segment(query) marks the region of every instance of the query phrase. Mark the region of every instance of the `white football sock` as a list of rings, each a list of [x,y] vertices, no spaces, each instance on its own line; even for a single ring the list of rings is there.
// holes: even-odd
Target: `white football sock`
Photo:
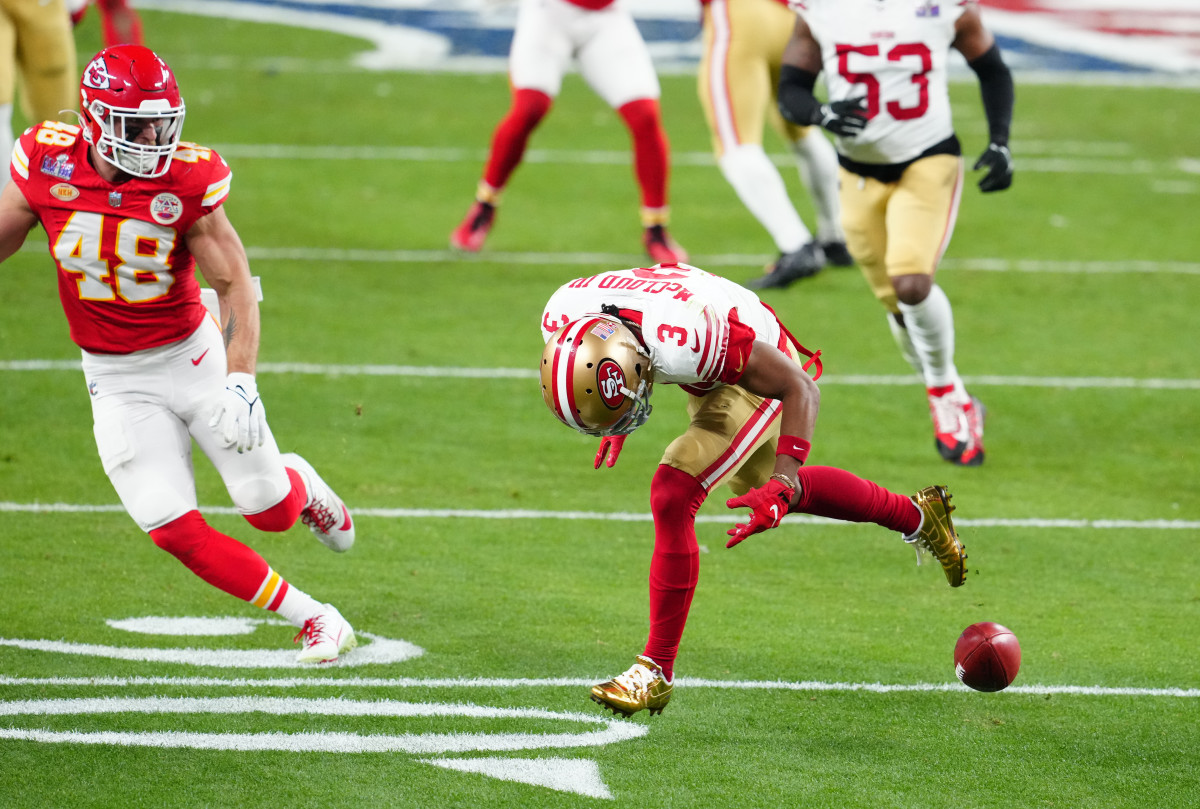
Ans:
[[[0,105],[0,155],[7,162],[11,160],[15,140],[12,130],[12,121],[13,105],[9,103]],[[4,187],[10,179],[10,172],[6,169],[0,175],[0,190]]]
[[[791,143],[800,177],[812,199],[816,210],[818,238],[823,242],[846,241],[840,219],[840,204],[838,194],[838,169],[837,154],[833,145],[818,127],[811,127],[806,137]]]
[[[767,231],[780,251],[786,253],[797,250],[813,238],[792,203],[782,178],[760,144],[743,144],[725,152],[718,162],[720,169],[745,206]]]
[[[904,317],[906,329],[915,352],[921,363],[927,388],[961,384],[954,362],[954,348],[955,338],[952,309],[948,298],[938,285],[934,284],[925,300],[915,305],[899,302],[899,307]]]
[[[911,338],[906,328],[899,322],[897,317],[889,312],[887,316],[887,321],[897,345],[905,361],[909,363],[917,373],[924,377],[924,373],[920,358],[917,354]]]
[[[281,603],[275,612],[296,627],[302,627],[307,620],[321,610],[322,605],[314,599],[289,583],[288,589]]]

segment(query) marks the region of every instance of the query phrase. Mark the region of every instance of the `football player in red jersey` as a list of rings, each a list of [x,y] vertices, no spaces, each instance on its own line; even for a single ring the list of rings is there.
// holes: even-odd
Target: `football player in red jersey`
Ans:
[[[834,466],[806,466],[819,405],[819,388],[804,370],[813,365],[820,376],[820,361],[802,347],[756,294],[730,281],[687,265],[663,265],[601,273],[564,284],[550,299],[543,312],[541,377],[543,400],[559,420],[577,431],[602,438],[593,466],[614,466],[627,436],[648,419],[653,384],[677,384],[688,393],[686,431],[667,446],[649,487],[655,538],[649,573],[650,632],[644,650],[626,672],[591,688],[591,700],[617,713],[660,712],[672,696],[674,664],[698,578],[699,554],[695,516],[712,490],[726,482],[736,495],[726,506],[752,509],[748,520],[729,530],[728,548],[761,531],[776,527],[789,511],[857,522],[872,522],[900,533],[907,542],[936,556],[951,586],[964,584],[966,554],[953,529],[949,494],[943,486],[928,486],[909,498]]]
[[[529,137],[550,109],[572,57],[577,58],[581,74],[595,92],[621,116],[633,141],[635,175],[641,190],[641,219],[644,249],[654,262],[686,261],[688,255],[666,232],[669,216],[668,202],[669,144],[661,122],[659,105],[660,87],[649,53],[629,12],[613,0],[521,0],[508,63],[512,96],[510,110],[494,131],[489,159],[477,188],[476,197],[466,216],[449,237],[452,249],[479,252],[494,223],[501,193],[522,159]]]
[[[128,513],[152,539],[206,582],[236,597],[275,612],[299,628],[299,662],[331,662],[357,643],[351,626],[332,605],[320,603],[283,579],[251,548],[209,526],[199,512],[191,460],[192,440],[218,470],[237,509],[259,530],[279,532],[302,520],[325,545],[345,552],[354,541],[354,526],[343,502],[300,455],[280,453],[267,422],[254,377],[260,328],[257,298],[243,246],[223,207],[231,182],[231,170],[215,151],[180,140],[185,110],[172,70],[152,51],[137,45],[104,48],[83,70],[80,126],[47,121],[27,129],[13,149],[10,184],[0,194],[0,261],[13,255],[37,223],[45,229],[71,336],[82,351],[82,364],[91,397],[96,442],[101,462]],[[196,268],[217,294],[223,327],[218,325],[201,303]]]

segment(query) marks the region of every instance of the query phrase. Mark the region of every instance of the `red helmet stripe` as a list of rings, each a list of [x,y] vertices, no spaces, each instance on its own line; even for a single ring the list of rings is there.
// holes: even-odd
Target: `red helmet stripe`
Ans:
[[[583,428],[576,415],[576,405],[573,385],[576,355],[578,348],[576,337],[595,322],[594,318],[578,320],[564,328],[557,341],[552,371],[554,383],[554,398],[556,413],[563,422],[578,430]]]

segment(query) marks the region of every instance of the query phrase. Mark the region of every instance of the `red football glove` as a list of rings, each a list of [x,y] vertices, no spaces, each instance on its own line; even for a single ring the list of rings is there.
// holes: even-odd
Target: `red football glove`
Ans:
[[[626,435],[616,435],[603,437],[596,455],[594,465],[594,469],[599,469],[604,461],[606,453],[608,456],[606,466],[612,468],[616,463],[626,437]]]
[[[726,504],[730,509],[744,507],[752,508],[749,523],[739,524],[726,532],[732,537],[725,546],[731,548],[749,536],[778,526],[783,517],[788,513],[790,501],[796,492],[779,480],[771,479],[764,486],[751,490],[742,496],[729,499]]]

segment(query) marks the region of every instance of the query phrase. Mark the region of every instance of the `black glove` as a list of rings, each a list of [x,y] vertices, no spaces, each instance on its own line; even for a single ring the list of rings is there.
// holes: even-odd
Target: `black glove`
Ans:
[[[1013,164],[1011,153],[1006,146],[991,142],[987,148],[973,166],[973,170],[987,169],[986,175],[979,181],[978,186],[983,193],[1007,189],[1012,184]]]
[[[868,121],[864,96],[821,105],[819,125],[838,136],[845,137],[854,137],[861,133]]]

